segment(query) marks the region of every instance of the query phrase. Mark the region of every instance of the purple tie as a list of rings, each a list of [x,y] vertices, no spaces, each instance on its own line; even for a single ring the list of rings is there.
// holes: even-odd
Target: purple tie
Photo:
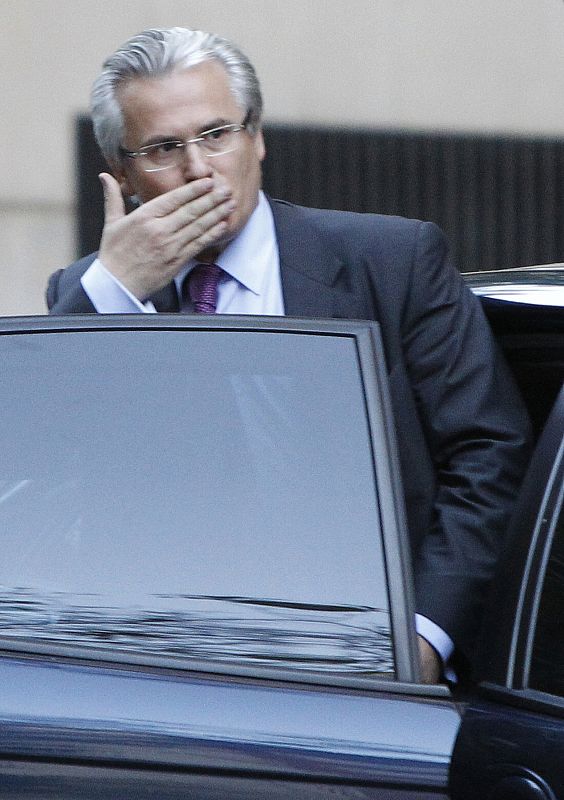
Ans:
[[[200,263],[195,266],[189,274],[188,279],[190,298],[193,304],[193,309],[195,313],[212,314],[216,313],[217,299],[217,291],[218,283],[223,272],[221,268],[215,264],[209,263]]]

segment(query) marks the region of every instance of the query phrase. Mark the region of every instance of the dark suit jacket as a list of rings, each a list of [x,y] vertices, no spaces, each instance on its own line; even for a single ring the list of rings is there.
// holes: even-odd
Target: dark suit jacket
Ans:
[[[529,422],[506,366],[498,352],[479,304],[449,261],[444,236],[433,224],[399,218],[304,208],[280,201],[271,201],[278,239],[285,310],[287,315],[378,320],[383,336],[395,415],[414,563],[417,610],[446,630],[462,653],[470,654],[487,588],[528,455]],[[46,295],[51,313],[94,313],[94,309],[80,285],[80,277],[96,256],[91,255],[52,275]],[[152,297],[158,311],[178,311],[178,302],[173,284]]]

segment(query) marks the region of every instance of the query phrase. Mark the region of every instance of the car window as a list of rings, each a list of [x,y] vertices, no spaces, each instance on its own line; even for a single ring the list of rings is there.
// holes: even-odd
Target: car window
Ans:
[[[564,505],[563,501],[564,483],[561,474],[560,483],[558,508],[555,520],[551,546],[542,589],[533,645],[529,679],[529,686],[535,689],[564,697],[564,638],[562,634],[562,616],[564,608]]]
[[[152,656],[195,662],[284,666],[304,670],[395,674],[377,476],[388,455],[382,442],[372,447],[365,390],[354,337],[247,331],[197,330],[93,330],[0,336],[2,414],[0,418],[0,528],[3,546],[0,567],[0,633],[5,643],[69,649],[109,658],[130,654],[142,661]]]

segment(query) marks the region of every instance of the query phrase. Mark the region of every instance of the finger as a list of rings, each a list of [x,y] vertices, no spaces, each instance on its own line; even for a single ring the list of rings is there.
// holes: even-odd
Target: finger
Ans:
[[[214,183],[213,179],[207,178],[202,178],[188,183],[167,192],[153,199],[144,206],[145,212],[154,217],[163,217],[173,213],[181,207],[201,196],[211,192],[214,187]]]
[[[226,187],[221,187],[194,199],[184,204],[167,216],[168,229],[171,233],[175,233],[198,222],[204,215],[215,209],[219,211],[220,215],[226,216],[233,208],[227,209],[232,194],[230,189]]]
[[[211,243],[215,243],[219,234],[223,234],[227,228],[227,218],[234,208],[234,201],[228,200],[211,209],[183,227],[177,233],[177,240],[184,256],[188,250],[193,251],[188,257],[198,253],[202,249],[202,245],[207,246]]]
[[[102,173],[98,176],[102,184],[104,197],[104,213],[105,223],[109,224],[117,221],[125,216],[125,205],[119,184],[109,173]]]
[[[216,246],[219,241],[222,240],[227,231],[228,227],[226,220],[223,220],[213,225],[196,238],[193,238],[185,244],[181,251],[182,263],[186,263],[189,259],[198,257],[200,253]]]

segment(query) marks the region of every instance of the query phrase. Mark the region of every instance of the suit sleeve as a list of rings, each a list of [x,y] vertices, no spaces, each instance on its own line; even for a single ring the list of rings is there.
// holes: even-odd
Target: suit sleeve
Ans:
[[[459,272],[450,264],[444,237],[434,225],[422,222],[413,258],[411,280],[402,318],[403,351],[414,399],[435,476],[434,498],[430,528],[420,534],[414,558],[417,611],[431,619],[451,636],[459,649],[468,654],[477,631],[484,601],[530,451],[530,428],[528,418],[514,381],[494,340],[477,298],[468,290]]]
[[[80,278],[87,267],[94,260],[94,256],[89,256],[71,267],[58,270],[50,276],[46,290],[46,302],[49,313],[53,315],[84,314],[96,313],[96,309],[81,285]]]
[[[60,279],[61,274],[64,270],[60,269],[53,273],[49,278],[47,287],[46,292],[46,298],[47,308],[51,309],[56,302],[58,293],[58,283]]]

